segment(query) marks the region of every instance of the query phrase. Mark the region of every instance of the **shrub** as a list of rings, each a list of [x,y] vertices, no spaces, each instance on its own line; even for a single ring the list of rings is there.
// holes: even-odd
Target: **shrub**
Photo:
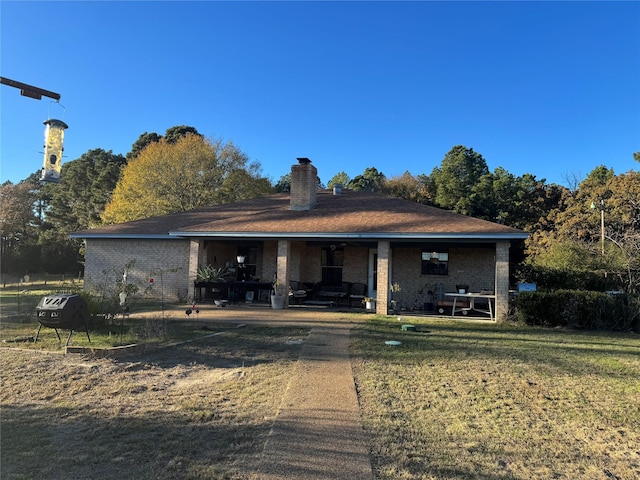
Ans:
[[[554,327],[559,326],[568,326],[579,328],[640,332],[640,316],[637,299],[631,298],[626,294],[609,294],[602,292],[574,290],[520,292],[514,299],[515,314],[517,319],[529,325],[537,325]]]

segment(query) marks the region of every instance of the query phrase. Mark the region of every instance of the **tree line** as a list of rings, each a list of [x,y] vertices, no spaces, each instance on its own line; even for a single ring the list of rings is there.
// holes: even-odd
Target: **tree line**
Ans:
[[[6,182],[0,186],[1,272],[22,275],[31,272],[74,273],[83,267],[83,243],[70,239],[69,233],[97,226],[232,202],[290,190],[290,174],[274,181],[262,175],[261,164],[252,160],[231,142],[205,137],[190,126],[174,126],[161,135],[147,132],[140,135],[125,156],[96,148],[63,165],[61,184],[40,184],[38,171],[16,184]],[[640,274],[640,173],[632,170],[619,174],[602,165],[569,187],[549,183],[530,174],[516,176],[500,167],[491,172],[481,154],[463,145],[455,145],[430,172],[387,177],[375,167],[366,168],[363,173],[351,178],[344,172],[337,172],[327,183],[327,188],[339,183],[346,189],[373,191],[519,228],[529,233],[530,237],[521,247],[519,275],[542,284],[577,283],[576,288],[591,286],[597,289],[614,287],[637,293]],[[602,214],[605,218],[604,244],[601,229]],[[633,158],[640,163],[640,151]],[[318,187],[325,187],[319,178]]]

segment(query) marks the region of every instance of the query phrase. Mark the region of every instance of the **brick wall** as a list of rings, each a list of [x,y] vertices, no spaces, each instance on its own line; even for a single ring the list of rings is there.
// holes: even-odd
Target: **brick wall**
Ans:
[[[185,299],[192,294],[189,268],[192,243],[188,240],[134,240],[112,239],[86,239],[85,289],[99,293],[112,291],[116,283],[121,277],[121,272],[127,264],[132,264],[127,273],[127,283],[135,284],[139,289],[139,294],[159,299],[163,295],[165,300]],[[150,277],[155,280],[152,286],[149,281]]]
[[[427,292],[434,289],[435,284],[442,284],[445,292],[456,292],[456,284],[468,284],[470,291],[478,292],[483,289],[494,290],[495,280],[495,248],[449,248],[448,275],[422,275],[421,270],[421,248],[394,248],[392,254],[392,274],[390,283],[399,282],[402,291],[393,293],[393,298],[408,308],[412,308],[415,302],[419,307],[428,300]]]

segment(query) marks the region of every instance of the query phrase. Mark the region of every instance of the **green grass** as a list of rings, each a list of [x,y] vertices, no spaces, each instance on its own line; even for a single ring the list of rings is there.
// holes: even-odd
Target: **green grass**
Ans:
[[[374,321],[356,332],[353,342],[355,376],[361,403],[365,428],[371,439],[373,463],[378,479],[565,479],[640,478],[640,337],[599,332],[579,332],[500,325],[430,321],[420,322],[416,333],[401,332],[398,322]],[[399,347],[386,346],[384,342],[391,339],[403,342]]]

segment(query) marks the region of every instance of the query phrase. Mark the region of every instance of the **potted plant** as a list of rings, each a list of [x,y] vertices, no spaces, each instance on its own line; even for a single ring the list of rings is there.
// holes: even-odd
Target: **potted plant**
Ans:
[[[366,310],[372,311],[375,310],[375,305],[376,299],[374,298],[365,296],[363,300],[363,302],[365,305]]]
[[[214,267],[211,265],[206,265],[198,268],[196,275],[196,283],[206,283],[225,282],[229,280],[231,272],[229,270],[226,266],[220,267]]]
[[[398,282],[394,282],[394,283],[390,285],[391,297],[390,303],[394,314],[397,313],[397,306],[398,302],[397,299],[393,299],[393,294],[401,291],[401,287],[399,283]]]
[[[272,285],[273,288],[271,296],[271,305],[273,309],[283,309],[284,307],[285,297],[282,282],[277,278]]]

